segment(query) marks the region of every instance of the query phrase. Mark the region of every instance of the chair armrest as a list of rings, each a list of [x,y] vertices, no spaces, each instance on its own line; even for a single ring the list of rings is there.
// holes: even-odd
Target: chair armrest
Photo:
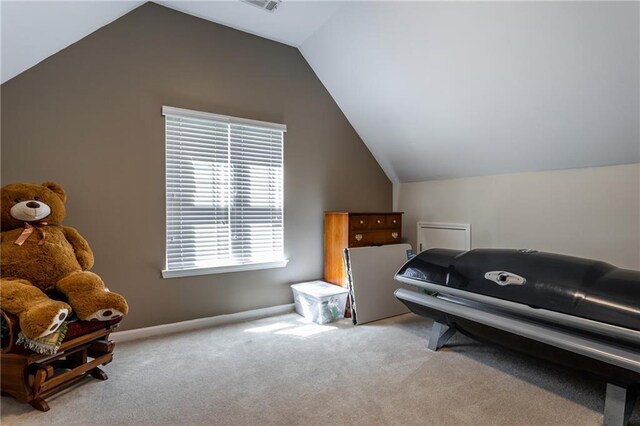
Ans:
[[[19,322],[17,317],[5,311],[0,309],[0,313],[2,320],[6,324],[9,335],[5,338],[2,339],[1,353],[9,353],[15,346],[18,339],[18,335],[20,331]]]

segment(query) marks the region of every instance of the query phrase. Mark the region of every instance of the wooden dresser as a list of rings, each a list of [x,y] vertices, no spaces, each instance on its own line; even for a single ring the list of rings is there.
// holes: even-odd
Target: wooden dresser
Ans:
[[[380,213],[325,212],[324,223],[324,281],[347,288],[348,284],[346,268],[344,258],[344,248],[401,243],[402,212]]]

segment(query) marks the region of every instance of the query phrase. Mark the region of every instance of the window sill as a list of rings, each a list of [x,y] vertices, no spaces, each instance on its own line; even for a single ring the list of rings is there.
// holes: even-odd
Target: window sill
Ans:
[[[283,260],[270,262],[235,265],[205,268],[174,270],[162,270],[162,278],[173,278],[204,275],[235,272],[279,268],[285,267],[289,260],[284,258]]]

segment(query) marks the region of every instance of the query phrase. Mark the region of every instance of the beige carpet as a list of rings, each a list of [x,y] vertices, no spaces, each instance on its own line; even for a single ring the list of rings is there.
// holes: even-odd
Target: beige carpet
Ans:
[[[104,383],[90,378],[63,394],[49,399],[51,411],[40,413],[7,397],[2,397],[2,425],[49,425],[189,425],[194,424],[245,425],[349,425],[601,425],[604,402],[604,385],[534,359],[479,343],[457,334],[447,347],[436,353],[427,351],[426,343],[430,322],[410,314],[354,328],[347,320],[325,326],[306,324],[294,313],[260,320],[118,345],[114,362],[103,368],[111,377]],[[640,425],[640,411],[637,405],[632,417],[632,425]]]

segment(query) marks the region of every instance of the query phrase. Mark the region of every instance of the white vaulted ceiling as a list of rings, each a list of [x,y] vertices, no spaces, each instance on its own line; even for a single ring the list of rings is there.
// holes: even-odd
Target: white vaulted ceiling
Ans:
[[[0,0],[2,44],[2,83],[36,64],[47,57],[72,44],[146,2],[123,0],[117,1],[83,0],[60,1]],[[273,14],[238,0],[232,1],[217,0],[209,1],[193,1],[175,0],[171,1],[156,1],[156,3],[186,13],[296,47],[300,45],[327,20],[347,3],[340,1],[285,1]]]
[[[392,181],[401,182],[528,171],[548,170],[640,162],[640,2],[451,2],[355,1],[345,2],[285,0],[273,15],[241,2],[191,1],[158,1],[162,5],[235,28],[298,47]],[[2,82],[9,79],[141,4],[143,2],[2,2]]]
[[[101,1],[97,2],[81,1],[12,1],[0,0],[1,58],[1,75],[3,83],[59,51],[72,44],[144,3],[144,1]]]
[[[239,1],[178,1],[156,1],[156,3],[199,17],[296,47],[298,47],[337,11],[345,5],[346,1],[284,1],[273,14]]]
[[[639,3],[578,2],[438,2],[396,3],[350,3],[301,46],[301,51],[390,178],[402,182],[447,178],[640,162]]]

